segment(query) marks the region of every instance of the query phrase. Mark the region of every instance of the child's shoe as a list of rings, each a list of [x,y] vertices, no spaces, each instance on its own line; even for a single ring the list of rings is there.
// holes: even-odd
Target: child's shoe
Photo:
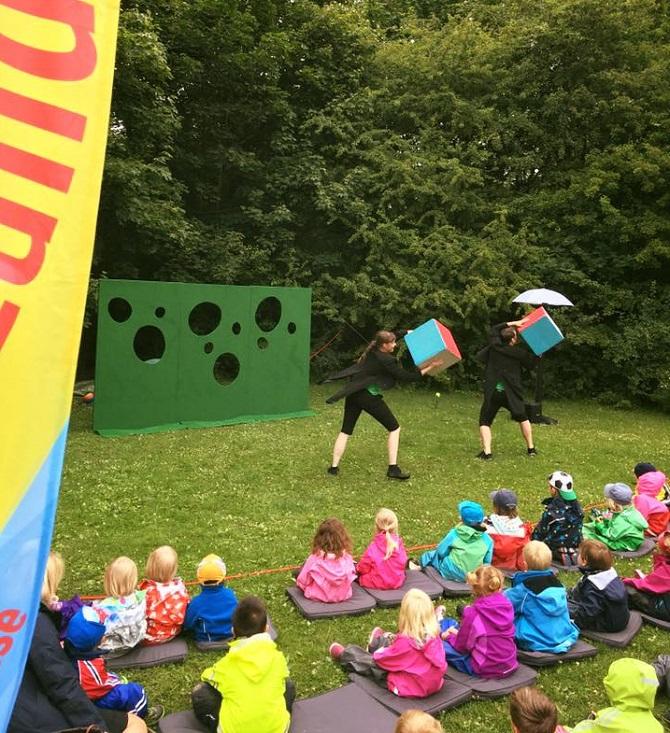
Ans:
[[[164,714],[164,707],[160,705],[149,706],[145,718],[145,722],[148,728],[154,727],[159,720],[163,718]]]
[[[368,649],[372,646],[376,646],[375,642],[384,634],[384,630],[382,628],[377,626],[378,627],[374,627],[370,634],[367,645]]]
[[[413,570],[419,570],[421,569],[421,565],[414,560],[409,560],[408,565],[408,569]]]
[[[335,660],[339,660],[342,655],[344,651],[344,646],[337,642],[335,642],[330,645],[329,649],[329,653],[331,657]]]
[[[387,476],[389,479],[406,480],[410,478],[410,474],[404,471],[396,464],[392,465],[389,465],[387,471]]]

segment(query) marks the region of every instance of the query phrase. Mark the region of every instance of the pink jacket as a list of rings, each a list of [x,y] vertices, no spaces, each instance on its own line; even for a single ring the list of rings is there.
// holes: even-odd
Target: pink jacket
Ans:
[[[405,581],[405,569],[408,557],[401,538],[396,535],[391,535],[393,539],[398,545],[393,551],[389,558],[385,560],[386,550],[386,532],[378,532],[367,548],[356,567],[359,578],[359,584],[364,587],[388,590],[400,588]]]
[[[438,691],[442,687],[447,666],[444,650],[439,636],[429,639],[421,647],[416,640],[404,635],[398,634],[391,646],[378,649],[373,655],[374,662],[381,668],[388,671],[387,686],[391,692],[401,697],[413,697],[424,698]]]
[[[658,594],[664,594],[670,592],[670,557],[658,552],[653,556],[653,567],[651,572],[643,578],[623,578],[624,584],[631,585],[640,591]]]
[[[652,531],[657,534],[665,530],[670,518],[670,511],[658,498],[666,481],[666,475],[659,470],[641,475],[637,482],[633,502],[635,506],[648,522]]]
[[[310,555],[305,562],[296,580],[296,584],[303,592],[306,598],[326,602],[338,602],[349,599],[352,595],[352,583],[356,576],[353,559],[346,551],[342,556],[338,557],[331,553],[326,554],[321,552]]]

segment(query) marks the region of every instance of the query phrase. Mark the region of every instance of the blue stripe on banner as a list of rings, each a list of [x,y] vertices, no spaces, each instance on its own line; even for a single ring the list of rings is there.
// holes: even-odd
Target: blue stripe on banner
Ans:
[[[21,680],[37,614],[46,561],[49,553],[62,468],[67,429],[66,424],[28,490],[0,534],[0,643],[0,731],[6,731]]]

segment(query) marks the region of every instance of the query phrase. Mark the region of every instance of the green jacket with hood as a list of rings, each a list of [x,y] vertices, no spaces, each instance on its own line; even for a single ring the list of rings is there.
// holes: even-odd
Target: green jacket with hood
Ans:
[[[612,706],[599,711],[595,719],[582,721],[570,730],[574,733],[663,733],[662,725],[656,720],[652,713],[657,688],[659,684],[655,670],[652,666],[642,661],[630,658],[621,658],[612,663],[604,680],[604,685]]]
[[[589,522],[583,525],[583,539],[597,539],[604,543],[611,549],[617,551],[634,551],[638,549],[644,540],[644,533],[649,524],[633,505],[625,507],[622,511],[614,513],[610,519],[605,518],[600,521]]]
[[[288,670],[285,658],[267,633],[260,633],[247,638],[242,638],[231,642],[229,652],[215,664],[203,672],[201,679],[214,687],[221,693],[223,698],[220,710],[218,733],[284,733],[288,728],[290,717],[287,711],[284,694]]]

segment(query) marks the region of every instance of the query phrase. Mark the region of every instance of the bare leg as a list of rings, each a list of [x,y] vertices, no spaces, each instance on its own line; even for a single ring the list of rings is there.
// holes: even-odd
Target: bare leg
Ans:
[[[140,718],[132,713],[128,713],[128,722],[126,728],[124,729],[124,733],[147,733],[147,727],[144,721]]]
[[[348,440],[350,436],[346,433],[340,432],[337,437],[333,449],[332,466],[337,467],[346,448]]]
[[[487,425],[480,425],[479,432],[480,430],[480,438],[482,449],[485,454],[490,454],[491,450],[492,436],[491,427]]]
[[[397,429],[389,432],[388,437],[388,461],[389,465],[396,465],[399,447],[400,426]]]
[[[528,449],[532,449],[534,447],[532,431],[532,427],[529,419],[519,423],[520,430],[525,441]]]

